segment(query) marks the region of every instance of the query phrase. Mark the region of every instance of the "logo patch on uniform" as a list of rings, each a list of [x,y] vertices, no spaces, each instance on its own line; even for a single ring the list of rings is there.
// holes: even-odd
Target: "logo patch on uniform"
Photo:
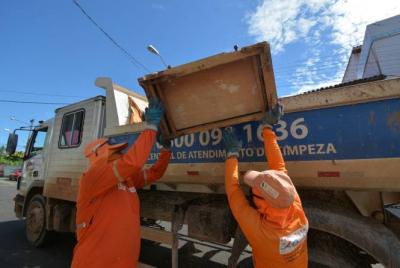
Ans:
[[[286,236],[280,238],[279,250],[281,255],[284,255],[292,252],[296,249],[298,245],[306,239],[308,230],[308,224]]]

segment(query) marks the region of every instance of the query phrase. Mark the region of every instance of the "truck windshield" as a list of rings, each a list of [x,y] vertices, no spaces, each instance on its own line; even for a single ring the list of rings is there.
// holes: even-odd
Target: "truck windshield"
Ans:
[[[38,154],[43,149],[47,132],[47,128],[42,128],[44,129],[35,130],[31,137],[32,140],[31,141],[25,156],[26,158],[30,158]]]

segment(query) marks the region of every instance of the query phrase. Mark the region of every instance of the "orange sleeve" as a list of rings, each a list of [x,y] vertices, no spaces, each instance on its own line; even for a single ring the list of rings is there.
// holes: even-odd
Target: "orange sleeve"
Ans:
[[[285,164],[281,151],[277,142],[277,139],[275,134],[274,131],[266,127],[263,130],[264,147],[265,151],[266,159],[268,163],[270,169],[287,172],[286,167],[285,169]]]
[[[168,166],[171,155],[171,151],[169,150],[164,150],[164,148],[161,152],[160,157],[155,164],[150,167],[149,169],[145,169],[141,172],[139,176],[134,178],[134,186],[137,188],[143,188],[144,186],[152,184],[155,181],[161,178],[165,172]]]
[[[125,181],[129,178],[133,178],[139,176],[143,167],[147,161],[150,154],[152,148],[155,143],[156,139],[156,130],[148,130],[142,132],[139,137],[134,144],[123,157],[113,162],[113,170],[115,175],[119,181]]]
[[[240,226],[243,232],[247,238],[250,242],[254,241],[257,237],[256,231],[260,223],[260,217],[258,212],[252,207],[251,207],[244,194],[239,184],[238,175],[238,160],[235,158],[228,158],[225,162],[225,188],[231,210],[236,220]]]
[[[81,176],[79,198],[87,199],[89,200],[97,196],[102,194],[113,187],[117,185],[119,181],[127,180],[124,178],[133,178],[141,173],[142,168],[146,162],[151,151],[153,144],[155,143],[156,131],[152,130],[144,130],[134,144],[122,158],[112,162],[99,163],[93,166]]]

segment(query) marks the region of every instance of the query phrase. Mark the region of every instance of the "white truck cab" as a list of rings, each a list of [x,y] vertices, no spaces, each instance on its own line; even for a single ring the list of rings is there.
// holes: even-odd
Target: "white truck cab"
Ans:
[[[49,120],[41,123],[34,128],[28,140],[24,156],[24,160],[22,170],[22,177],[18,182],[17,189],[21,195],[26,195],[29,191],[31,187],[39,186],[43,187],[44,183],[44,161],[46,158],[46,154],[48,150],[48,145],[50,138],[52,130],[53,124],[53,120]]]

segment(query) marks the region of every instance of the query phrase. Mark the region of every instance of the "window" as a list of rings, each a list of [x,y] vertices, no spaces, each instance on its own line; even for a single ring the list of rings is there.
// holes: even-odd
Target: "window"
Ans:
[[[47,127],[42,129],[36,130],[33,132],[30,139],[31,139],[31,144],[27,149],[25,156],[26,159],[30,158],[40,153],[43,149],[47,132]]]
[[[78,111],[72,112],[64,115],[62,122],[60,137],[59,142],[59,147],[62,148],[78,147],[80,145],[82,136],[84,116],[84,110],[80,110]]]
[[[32,148],[32,152],[42,151],[41,150],[43,149],[47,132],[47,127],[46,129],[42,129],[38,131],[35,137],[35,139]]]

